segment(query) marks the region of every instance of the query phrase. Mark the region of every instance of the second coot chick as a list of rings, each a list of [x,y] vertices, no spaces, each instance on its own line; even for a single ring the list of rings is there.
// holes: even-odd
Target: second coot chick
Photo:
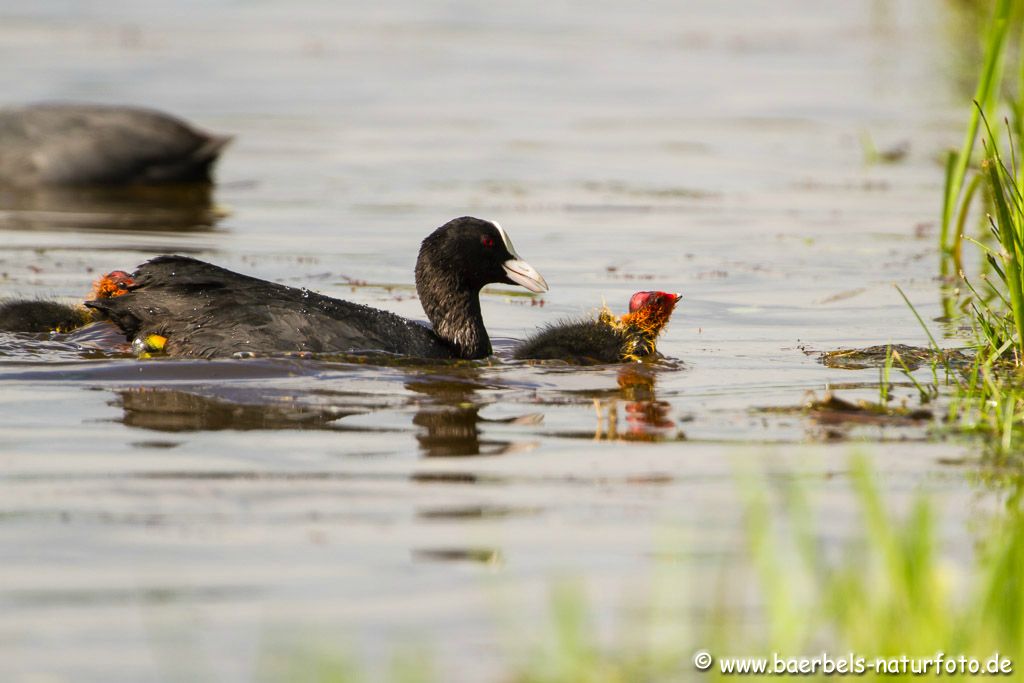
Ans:
[[[0,302],[0,331],[42,334],[43,333],[69,331],[90,322],[90,312],[81,307],[54,301],[42,300],[21,299]]]
[[[44,103],[0,110],[0,183],[21,187],[61,187],[151,185],[171,183],[210,183],[212,166],[231,137],[205,133],[174,117],[157,111],[135,107],[63,103]]]
[[[56,301],[46,300],[18,299],[0,302],[0,331],[5,332],[35,333],[68,332],[96,320],[94,312],[79,304],[74,305]],[[96,279],[89,296],[94,299],[108,298],[125,294],[132,279],[123,271],[114,271]]]
[[[519,284],[536,293],[548,290],[541,275],[518,256],[507,233],[495,222],[464,216],[448,222],[423,239],[415,270],[417,293],[433,327],[381,310],[243,275],[195,259],[178,256],[158,257],[137,268],[127,295],[90,301],[85,305],[103,312],[124,331],[129,341],[140,341],[176,357],[227,357],[240,353],[270,354],[296,352],[333,353],[380,351],[423,358],[479,359],[493,352],[480,309],[479,292],[488,283]]]
[[[596,319],[571,321],[552,325],[516,347],[512,355],[518,359],[557,359],[576,364],[607,364],[640,360],[655,354],[657,338],[666,326],[681,295],[659,291],[641,291],[632,296],[628,313],[618,318],[607,309],[602,310]]]

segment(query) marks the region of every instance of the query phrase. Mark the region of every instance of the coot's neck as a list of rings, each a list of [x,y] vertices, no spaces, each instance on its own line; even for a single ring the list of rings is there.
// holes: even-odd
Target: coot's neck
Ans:
[[[474,287],[462,281],[457,274],[445,271],[421,255],[416,266],[416,284],[421,303],[437,335],[452,346],[457,357],[468,359],[485,358],[493,352],[483,321],[479,299],[480,287]]]
[[[648,355],[655,351],[658,334],[642,328],[635,324],[629,323],[622,329],[622,334],[624,341],[622,351],[623,358],[635,358]]]

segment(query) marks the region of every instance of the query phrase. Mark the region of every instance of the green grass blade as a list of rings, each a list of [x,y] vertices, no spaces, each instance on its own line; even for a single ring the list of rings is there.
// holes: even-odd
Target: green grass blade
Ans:
[[[947,177],[940,242],[941,249],[948,254],[953,250],[949,233],[954,212],[959,200],[964,180],[977,136],[980,120],[980,111],[991,111],[994,105],[1002,75],[1002,68],[1011,11],[1014,4],[1013,0],[997,0],[996,5],[987,35],[985,57],[981,76],[976,89],[974,99],[978,106],[972,110],[967,130],[960,152],[951,154],[947,161]]]
[[[927,325],[917,311],[904,292],[898,285],[893,285],[897,290],[918,321],[922,328],[925,332],[929,340],[931,348],[937,353],[941,355],[941,350],[934,337],[931,333]]]
[[[1024,356],[1024,290],[1021,279],[1019,239],[1005,196],[1002,180],[997,163],[986,164],[990,182],[990,188],[997,213],[1000,232],[1000,241],[1005,251],[1004,257],[1006,278],[1017,336],[1018,357]]]

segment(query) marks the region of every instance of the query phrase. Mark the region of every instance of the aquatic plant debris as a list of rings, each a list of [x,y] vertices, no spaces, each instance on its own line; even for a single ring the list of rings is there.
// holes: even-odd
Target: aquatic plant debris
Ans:
[[[832,368],[853,370],[884,367],[889,349],[900,358],[909,370],[915,370],[921,366],[934,362],[941,365],[966,366],[972,361],[968,355],[959,350],[953,349],[943,350],[939,353],[929,347],[918,347],[900,344],[878,345],[863,348],[841,349],[819,353],[818,359],[823,365]]]
[[[922,408],[912,408],[901,405],[890,405],[864,400],[851,401],[839,397],[828,390],[820,399],[815,392],[809,392],[804,402],[797,406],[764,407],[757,410],[764,413],[790,414],[801,413],[809,415],[823,423],[848,423],[886,425],[908,424],[919,421],[930,420],[934,417],[933,411]]]

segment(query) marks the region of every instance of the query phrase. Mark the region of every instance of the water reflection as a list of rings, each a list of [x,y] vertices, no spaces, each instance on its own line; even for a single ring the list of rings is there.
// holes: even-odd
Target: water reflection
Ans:
[[[190,392],[143,387],[118,391],[118,402],[124,411],[123,423],[128,426],[166,432],[210,431],[227,430],[303,429],[329,428],[334,421],[356,412],[292,402],[259,403],[253,404],[235,402]]]
[[[0,187],[0,229],[50,230],[59,229],[84,230],[128,230],[209,231],[225,213],[213,203],[213,186],[208,183],[167,187],[93,188],[42,188],[32,189]]]
[[[655,388],[657,369],[649,363],[626,364],[619,370],[616,378],[619,389],[614,396],[593,399],[597,416],[597,423],[594,440],[651,441],[684,440],[686,436],[671,417],[671,403],[657,399]],[[620,402],[624,402],[623,408],[625,425],[620,427],[618,410]]]
[[[405,431],[408,417],[403,416],[392,426],[353,424],[339,423],[340,418],[392,410],[392,405],[374,405],[372,397],[353,395],[295,395],[289,392],[249,390],[239,399],[209,395],[203,390],[166,389],[149,386],[118,390],[116,402],[123,410],[122,422],[128,426],[164,432],[235,430],[324,429],[343,431]],[[411,421],[420,450],[426,457],[449,457],[504,454],[532,448],[532,441],[487,438],[482,435],[481,423],[535,425],[542,422],[542,416],[535,413],[500,419],[486,419],[478,414],[488,403],[478,392],[486,387],[473,377],[426,374],[408,380],[404,386],[418,396],[414,401]],[[402,408],[401,413],[408,414],[408,408]]]
[[[458,562],[480,564],[495,567],[499,567],[504,564],[504,557],[500,549],[489,547],[468,547],[466,548],[438,548],[416,549],[412,551],[413,559],[420,561],[453,563]]]
[[[470,376],[453,377],[449,376],[441,377],[429,375],[410,380],[406,384],[406,388],[426,398],[428,402],[420,404],[413,418],[413,424],[420,428],[415,435],[421,450],[426,457],[441,457],[491,455],[498,455],[529,448],[529,443],[481,438],[480,422],[526,424],[539,424],[543,418],[538,414],[526,414],[518,417],[490,420],[480,417],[479,412],[485,404],[477,392],[485,388],[474,375]]]
[[[805,442],[844,442],[859,439],[868,439],[879,442],[892,441],[908,442],[927,440],[936,415],[930,408],[908,404],[907,398],[897,399],[895,395],[886,403],[877,403],[877,387],[869,383],[832,384],[831,390],[820,397],[813,391],[809,391],[800,405],[763,407],[755,411],[763,416],[772,416],[782,426],[802,429]],[[889,390],[905,391],[912,388],[911,383],[892,383]],[[836,395],[833,391],[844,391],[843,397]]]

